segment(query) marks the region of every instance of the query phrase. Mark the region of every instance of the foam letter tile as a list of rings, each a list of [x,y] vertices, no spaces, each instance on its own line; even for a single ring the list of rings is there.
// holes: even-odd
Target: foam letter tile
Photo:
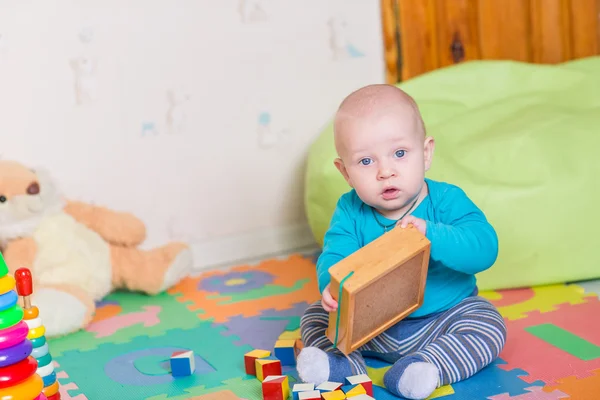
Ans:
[[[560,391],[556,390],[549,392],[544,388],[539,386],[535,386],[524,389],[529,392],[512,397],[505,393],[489,397],[487,398],[490,400],[556,400],[567,399],[571,398],[570,396],[565,394]]]

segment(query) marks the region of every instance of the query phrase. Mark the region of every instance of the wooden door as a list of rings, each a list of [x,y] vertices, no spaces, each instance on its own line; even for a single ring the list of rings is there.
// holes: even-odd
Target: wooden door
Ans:
[[[555,63],[600,54],[600,0],[382,0],[382,11],[388,83],[393,83],[413,77],[432,70],[468,60],[485,59],[505,59],[538,63]]]

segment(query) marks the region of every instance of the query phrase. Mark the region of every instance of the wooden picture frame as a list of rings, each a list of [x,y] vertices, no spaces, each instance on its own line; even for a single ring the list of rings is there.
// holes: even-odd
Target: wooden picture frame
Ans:
[[[338,335],[337,340],[337,348],[347,355],[407,316],[422,305],[429,263],[431,242],[412,225],[406,228],[396,227],[347,257],[330,268],[331,279],[330,290],[332,295],[338,302],[338,310],[329,314],[329,325],[325,335],[336,345],[336,326]],[[338,299],[340,284],[352,271],[352,275],[344,281],[341,299]]]

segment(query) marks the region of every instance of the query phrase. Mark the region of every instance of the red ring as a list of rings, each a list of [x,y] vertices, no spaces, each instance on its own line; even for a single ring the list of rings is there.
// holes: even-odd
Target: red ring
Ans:
[[[12,365],[0,368],[0,388],[5,388],[13,386],[27,379],[35,373],[38,365],[36,359],[32,356],[30,356]]]

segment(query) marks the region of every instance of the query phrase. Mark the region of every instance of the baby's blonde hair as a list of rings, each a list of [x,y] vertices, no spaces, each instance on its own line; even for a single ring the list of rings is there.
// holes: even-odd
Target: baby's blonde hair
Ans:
[[[347,119],[361,118],[378,114],[385,114],[399,108],[409,110],[410,114],[414,117],[418,131],[425,139],[426,131],[424,122],[417,104],[413,98],[401,89],[393,85],[387,84],[373,84],[361,88],[354,91],[344,98],[337,110],[334,121],[334,135],[337,148],[339,137],[340,125]]]

